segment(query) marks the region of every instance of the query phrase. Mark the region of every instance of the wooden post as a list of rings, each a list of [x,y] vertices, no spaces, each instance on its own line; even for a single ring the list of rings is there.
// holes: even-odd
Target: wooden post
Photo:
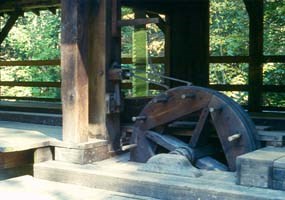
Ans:
[[[88,31],[90,27],[88,23],[88,17],[91,16],[89,8],[90,1],[86,0],[78,0],[76,1],[62,1],[62,28],[61,55],[62,77],[62,88],[63,122],[63,141],[74,143],[87,142],[88,140],[88,81],[88,71],[87,73],[88,65]]]
[[[192,82],[196,85],[203,86],[208,86],[209,78],[209,1],[202,1],[186,2],[188,3],[179,7],[169,14],[171,31],[170,29],[170,66],[170,75],[176,78]],[[172,85],[176,86],[177,84]]]
[[[108,139],[111,151],[117,151],[120,147],[120,115],[117,109],[114,110],[108,106],[114,104],[119,107],[119,100],[112,97],[118,98],[119,83],[118,82],[115,88],[115,84],[108,80],[107,74],[109,70],[114,62],[120,64],[120,29],[116,26],[116,22],[115,20],[120,18],[120,9],[119,2],[115,0],[110,1],[108,0],[99,0],[97,5],[92,7],[93,11],[92,10],[94,20],[90,21],[90,37],[91,39],[89,45],[90,67],[88,71],[89,75],[89,134],[90,138],[95,138]]]
[[[263,76],[262,72],[263,48],[263,0],[258,0],[254,1],[250,0],[244,0],[249,16],[249,54],[250,58],[249,67],[249,97],[248,108],[250,112],[256,112],[261,110],[262,102],[262,92]]]

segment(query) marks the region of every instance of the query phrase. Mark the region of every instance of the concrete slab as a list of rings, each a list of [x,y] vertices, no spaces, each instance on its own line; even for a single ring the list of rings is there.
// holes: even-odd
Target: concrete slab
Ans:
[[[144,197],[135,195],[131,195],[122,193],[114,192],[98,189],[93,189],[74,185],[59,183],[36,179],[30,176],[24,176],[4,181],[0,181],[0,189],[1,199],[8,198],[6,199],[13,200],[23,199],[32,200],[80,200],[78,199],[87,200],[95,199],[98,200],[128,200],[132,199],[143,200],[155,200],[154,198]]]
[[[136,163],[113,160],[108,162],[104,161],[93,164],[83,165],[78,165],[53,161],[49,161],[44,163],[39,163],[34,166],[34,176],[38,178],[54,181],[79,185],[125,193],[151,197],[166,200],[182,200],[189,199],[212,200],[216,199],[223,200],[278,200],[285,199],[285,192],[273,190],[241,186],[235,184],[235,174],[228,172],[203,172],[202,176],[197,178],[153,173],[138,171],[138,169],[143,163]]]
[[[61,131],[61,127],[57,126],[51,126],[35,124],[31,124],[15,122],[0,121],[0,152],[10,152],[26,150],[36,148],[42,147],[49,146],[51,142],[57,142],[61,140],[62,136]]]

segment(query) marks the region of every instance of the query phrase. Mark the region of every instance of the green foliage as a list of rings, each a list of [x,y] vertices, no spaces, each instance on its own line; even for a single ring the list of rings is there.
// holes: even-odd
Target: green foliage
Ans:
[[[1,60],[44,60],[59,59],[60,55],[59,45],[60,31],[60,11],[55,15],[48,11],[41,11],[39,16],[34,15],[36,14],[30,12],[26,13],[24,17],[20,17],[10,32],[8,36],[1,45]],[[18,67],[1,67],[1,81],[13,81],[56,82],[60,81],[60,66],[36,66],[24,67],[20,66]],[[1,95],[6,96],[26,96],[49,97],[53,97],[60,98],[60,90],[56,88],[16,87],[1,87]],[[8,16],[5,16],[3,21],[7,20]]]
[[[37,16],[32,13],[25,13],[25,17],[21,17],[11,31],[6,39],[1,45],[0,60],[39,60],[58,59],[60,56],[59,37],[60,39],[60,10],[54,15],[47,11],[41,11],[41,15]],[[249,52],[248,41],[249,43],[249,18],[243,0],[210,0],[210,56],[248,56]],[[264,55],[285,55],[285,0],[264,0],[265,4],[264,11]],[[1,67],[1,81],[60,81],[60,68],[44,66],[38,67]],[[248,84],[248,64],[210,64],[210,84],[240,84],[244,85]],[[165,41],[163,32],[155,25],[151,24],[146,27],[147,35],[147,57],[164,57],[164,52]],[[43,88],[1,87],[1,95],[33,96],[50,97],[60,97],[60,93],[59,89],[53,88]],[[263,67],[263,85],[285,85],[285,68],[284,63],[265,63]],[[134,27],[122,27],[122,57],[132,57],[133,53],[133,37]],[[271,106],[285,106],[283,93],[264,93],[264,105]],[[164,68],[163,64],[157,65],[153,65],[149,59],[147,59],[147,73],[153,74],[147,77],[153,81],[162,82],[159,78],[155,77],[153,72],[163,74]],[[225,93],[242,104],[247,104],[248,92],[227,92]],[[133,19],[134,15],[133,10],[128,8],[122,8],[122,19]],[[0,28],[2,28],[7,20],[8,16],[0,17]],[[132,64],[128,67],[134,67]],[[128,95],[132,95],[130,91]]]

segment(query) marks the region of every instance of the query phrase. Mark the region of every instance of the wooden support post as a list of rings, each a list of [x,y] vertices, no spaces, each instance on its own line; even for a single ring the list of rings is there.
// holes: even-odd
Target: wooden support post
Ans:
[[[98,2],[97,7],[93,7],[94,19],[91,23],[90,37],[95,38],[90,41],[90,66],[93,66],[88,70],[89,76],[89,133],[91,138],[97,138],[108,139],[111,151],[117,151],[120,147],[120,115],[118,111],[120,102],[118,98],[120,98],[119,92],[119,83],[114,83],[108,80],[107,74],[109,70],[114,62],[120,64],[120,29],[117,25],[116,19],[120,19],[120,8],[119,1],[115,0],[110,1],[102,0]],[[109,106],[115,105],[114,109]]]
[[[136,75],[145,79],[147,79],[146,71],[147,65],[147,56],[148,58],[147,51],[147,47],[146,49],[147,43],[147,38],[146,27],[145,25],[141,25],[139,26],[135,26],[133,36],[133,60],[135,68],[138,71],[135,71],[135,75]],[[140,78],[134,77],[132,82],[133,84],[133,95],[136,96],[148,96],[148,83]],[[135,18],[144,18],[146,17],[146,13],[144,11],[136,10],[135,11]]]
[[[62,76],[62,92],[63,126],[63,141],[74,143],[87,142],[88,140],[88,81],[89,79],[87,70],[88,68],[88,34],[90,27],[88,17],[92,15],[89,11],[90,1],[86,0],[79,0],[77,1],[62,1],[62,29],[61,54]]]
[[[21,14],[21,12],[16,12],[12,14],[6,23],[6,24],[2,29],[0,33],[0,44],[2,44],[2,43],[5,39],[12,28]]]
[[[171,66],[170,71],[170,75],[176,78],[189,81],[196,85],[203,86],[208,86],[209,78],[209,0],[199,1],[188,2],[184,5],[182,5],[173,11],[169,13],[170,27],[170,64]],[[171,86],[176,86],[176,83]]]
[[[250,58],[249,67],[249,97],[248,108],[250,112],[256,112],[261,110],[262,100],[262,91],[263,77],[262,72],[263,50],[263,0],[258,0],[254,1],[248,0],[244,0],[249,16],[249,22],[250,20],[249,27],[249,54]]]

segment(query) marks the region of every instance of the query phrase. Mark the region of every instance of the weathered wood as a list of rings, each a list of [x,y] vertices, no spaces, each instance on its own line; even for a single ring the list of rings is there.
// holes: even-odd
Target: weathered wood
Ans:
[[[24,61],[0,61],[0,66],[10,67],[11,66],[40,66],[38,67],[45,66],[51,66],[58,67],[59,64],[60,66],[60,60],[26,60]]]
[[[2,44],[2,43],[7,36],[10,31],[14,25],[21,14],[21,12],[16,12],[12,14],[11,14],[5,25],[2,29],[0,33],[0,44]]]
[[[52,102],[59,102],[62,100],[59,98],[52,98],[38,97],[34,97],[18,96],[0,96],[0,99],[8,100],[12,99],[11,100],[15,99],[13,100],[19,100],[34,101]]]
[[[108,139],[110,143],[110,149],[114,151],[118,150],[120,145],[120,116],[118,112],[112,112],[108,114],[106,110],[111,110],[107,106],[114,103],[115,106],[114,111],[118,110],[120,105],[119,106],[118,91],[121,85],[116,81],[109,81],[107,75],[107,74],[113,63],[120,64],[120,50],[121,52],[120,43],[120,30],[114,21],[116,19],[120,19],[120,9],[113,13],[114,8],[120,8],[119,1],[114,0],[112,1],[100,1],[91,8],[92,13],[97,13],[90,17],[90,29],[89,36],[91,40],[89,46],[90,50],[89,54],[90,60],[90,67],[88,71],[90,76],[89,83],[89,133],[91,138],[97,137],[98,138]],[[109,98],[109,102],[105,101]],[[117,16],[112,16],[113,14]]]
[[[23,151],[4,153],[0,153],[0,169],[4,169],[17,167],[22,166],[26,164],[30,164],[33,163],[33,150],[25,150],[27,151]]]
[[[209,88],[219,91],[247,91],[247,90],[249,86],[247,85],[229,85],[215,84],[211,84],[210,83]]]
[[[25,82],[21,82],[9,81],[0,81],[0,86],[12,86],[29,87],[54,87],[59,88],[61,87],[61,83],[59,82],[27,82],[29,81]]]
[[[81,149],[75,148],[55,147],[55,160],[60,161],[78,164],[86,164],[91,163],[102,160],[107,159],[109,156],[108,151],[108,147],[106,144],[104,145],[92,148]]]
[[[170,67],[170,76],[184,80],[189,81],[196,85],[203,86],[208,86],[209,78],[209,0],[199,2],[195,1],[189,1],[187,5],[183,5],[178,6],[169,14],[170,32]],[[174,84],[171,86],[175,86],[178,84]]]
[[[53,160],[53,151],[52,147],[41,147],[43,148],[39,148],[35,149],[34,154],[34,163],[38,163],[47,161],[52,160]]]
[[[2,2],[3,0],[1,2],[0,13],[10,13],[15,11],[19,9],[19,8],[23,11],[30,11],[35,9],[46,10],[44,9],[56,8],[60,8],[60,0],[4,0],[3,4]]]
[[[264,1],[262,0],[250,1],[252,0],[244,0],[249,16],[249,54],[250,58],[249,67],[249,94],[248,107],[249,111],[253,112],[261,110],[262,100],[262,92],[263,76],[262,72],[263,52],[263,12],[264,14],[263,7]]]
[[[161,64],[165,62],[165,58],[163,57],[150,57],[149,59],[151,63],[156,64]],[[123,57],[121,61],[122,61],[122,64],[132,64],[133,62],[132,58]]]
[[[237,183],[241,185],[258,187],[267,188],[272,188],[272,182],[273,168],[275,161],[285,156],[285,148],[265,147],[267,148],[260,149],[255,151],[238,157],[237,160]]]
[[[160,23],[160,19],[158,18],[135,18],[137,19],[123,20],[119,20],[118,22],[118,26],[122,27],[123,26],[137,26],[149,24],[156,24]]]
[[[209,62],[212,63],[248,63],[250,61],[250,57],[248,56],[210,56],[209,58]]]
[[[62,92],[63,114],[63,140],[67,142],[71,142],[75,143],[88,141],[88,115],[89,111],[88,106],[89,102],[88,87],[88,83],[89,79],[88,74],[88,63],[89,65],[88,57],[90,53],[88,55],[88,46],[90,42],[88,39],[88,34],[90,26],[88,19],[91,14],[89,10],[89,6],[94,7],[86,0],[82,0],[78,1],[62,1],[62,8],[61,53],[62,75]]]
[[[205,130],[208,131],[207,120],[209,119],[210,115],[209,108],[207,107],[205,107],[201,112],[198,123],[197,124],[192,134],[192,136],[189,144],[192,148],[196,148],[199,145],[204,145],[207,137],[208,137],[205,131]]]

